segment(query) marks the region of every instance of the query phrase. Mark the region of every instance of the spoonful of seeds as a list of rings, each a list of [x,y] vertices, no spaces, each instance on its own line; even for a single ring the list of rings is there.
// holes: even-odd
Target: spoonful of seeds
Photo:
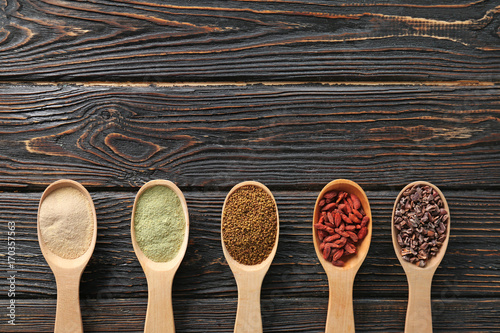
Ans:
[[[409,298],[405,326],[405,333],[432,333],[431,292],[431,288],[433,276],[446,251],[450,233],[450,217],[448,204],[443,194],[437,187],[430,183],[422,181],[418,181],[407,185],[399,194],[394,205],[392,217],[392,241],[395,252],[407,276],[409,287]]]
[[[57,287],[57,301],[55,325],[54,332],[83,332],[79,300],[79,287],[81,275],[93,252],[96,243],[97,225],[95,210],[91,196],[81,184],[71,180],[59,180],[48,186],[41,197],[38,211],[37,224],[38,239],[42,253],[54,274]]]
[[[145,332],[175,332],[175,327],[172,304],[172,285],[175,274],[183,258],[187,248],[189,232],[189,219],[187,205],[182,191],[172,182],[165,180],[153,180],[143,185],[137,194],[134,203],[131,222],[131,237],[134,250],[146,276],[148,287],[148,303],[145,324]]]
[[[317,256],[327,275],[329,283],[329,296],[328,311],[325,332],[329,333],[333,332],[354,333],[355,327],[353,305],[353,286],[355,277],[367,254],[370,246],[372,231],[372,219],[369,201],[363,189],[355,182],[344,179],[333,180],[323,188],[316,201],[313,218],[313,241]]]
[[[222,212],[221,228],[223,253],[234,275],[238,290],[238,302],[234,332],[238,333],[247,332],[258,333],[263,331],[260,307],[260,296],[262,282],[276,253],[279,233],[279,222],[277,206],[273,196],[269,189],[261,183],[250,181],[235,185],[226,197]]]

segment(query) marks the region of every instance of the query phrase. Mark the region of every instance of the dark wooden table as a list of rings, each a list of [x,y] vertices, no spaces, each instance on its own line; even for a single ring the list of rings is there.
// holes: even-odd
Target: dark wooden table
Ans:
[[[189,247],[172,286],[177,332],[232,332],[237,304],[237,288],[220,246],[220,215],[225,194],[239,181],[254,180],[267,184],[277,199],[281,226],[278,252],[262,286],[262,311],[264,332],[323,332],[328,300],[328,281],[317,259],[312,245],[311,222],[315,198],[326,183],[339,177],[357,181],[367,192],[373,211],[373,237],[370,251],[354,282],[354,307],[357,332],[403,332],[408,291],[406,278],[391,246],[390,217],[395,196],[409,181],[426,180],[440,187],[450,204],[452,228],[448,250],[433,280],[432,294],[434,331],[500,332],[500,2],[487,0],[423,1],[361,1],[352,3],[338,0],[284,1],[189,1],[169,0],[119,1],[5,0],[0,3],[0,287],[0,332],[52,332],[56,302],[55,280],[40,251],[36,231],[36,214],[41,193],[51,182],[66,177],[80,182],[90,191],[97,209],[98,237],[95,252],[82,277],[80,296],[84,327],[87,332],[140,332],[143,328],[147,302],[147,283],[130,241],[130,213],[135,193],[148,180],[162,178],[175,182],[186,194],[191,222]],[[9,268],[8,230],[15,225],[15,243]],[[7,324],[10,300],[15,300],[15,326]],[[9,295],[9,272],[15,269],[15,295]]]

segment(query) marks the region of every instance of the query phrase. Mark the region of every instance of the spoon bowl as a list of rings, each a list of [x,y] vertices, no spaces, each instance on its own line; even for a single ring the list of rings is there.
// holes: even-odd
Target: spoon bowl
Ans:
[[[222,211],[221,226],[221,237],[223,253],[232,271],[236,281],[238,290],[238,302],[234,333],[240,333],[244,332],[253,333],[263,332],[260,307],[260,295],[262,282],[272,262],[277,250],[279,234],[279,219],[277,206],[274,197],[269,189],[264,185],[258,182],[252,181],[247,181],[238,184],[232,188],[226,197]],[[274,203],[276,214],[276,238],[271,252],[267,258],[261,263],[253,265],[246,265],[239,262],[232,258],[225,245],[223,236],[222,227],[227,200],[235,191],[244,186],[255,186],[261,188],[267,193]]]
[[[131,225],[131,236],[133,248],[146,276],[148,287],[148,303],[145,324],[145,332],[175,332],[175,326],[173,314],[172,299],[172,286],[175,274],[181,263],[187,249],[189,234],[189,220],[187,204],[184,196],[182,192],[173,182],[165,180],[152,180],[143,185],[138,192],[135,199],[132,212]],[[185,220],[185,228],[184,237],[180,248],[175,257],[167,262],[156,262],[147,257],[142,250],[136,240],[135,225],[135,215],[137,207],[137,203],[143,192],[155,186],[163,186],[169,188],[177,195],[180,200],[184,214]]]
[[[451,225],[451,220],[449,207],[445,197],[438,187],[428,182],[422,181],[416,181],[405,186],[399,194],[394,204],[391,222],[392,238],[393,245],[396,255],[406,274],[409,285],[409,299],[405,324],[405,333],[427,333],[432,332],[431,293],[431,288],[433,276],[445,254],[449,240]],[[401,252],[401,248],[397,240],[398,230],[394,227],[394,222],[397,205],[405,191],[416,185],[429,186],[435,190],[439,195],[448,214],[448,221],[446,231],[446,238],[435,256],[431,257],[424,268],[403,259]]]
[[[84,269],[91,257],[95,247],[97,235],[97,222],[94,204],[90,195],[86,189],[79,183],[72,180],[63,179],[50,184],[43,193],[39,203],[37,223],[37,229],[39,244],[43,255],[50,267],[56,279],[57,291],[57,301],[55,325],[54,332],[83,332],[83,328],[79,300],[79,289],[80,279]],[[43,240],[40,219],[40,212],[42,204],[47,197],[56,190],[64,187],[70,187],[79,191],[85,198],[90,206],[93,229],[92,239],[88,248],[82,255],[74,259],[66,259],[52,252]]]
[[[313,229],[313,242],[317,256],[327,275],[329,283],[329,297],[328,310],[325,333],[338,332],[355,332],[352,291],[355,277],[358,270],[366,257],[370,246],[372,234],[372,220],[371,211],[368,199],[362,188],[356,183],[352,181],[344,179],[338,179],[331,182],[324,187],[318,196],[314,210],[312,231]],[[318,223],[321,213],[319,202],[323,198],[324,194],[332,190],[337,191],[343,191],[354,194],[359,198],[362,208],[369,219],[367,236],[355,247],[357,251],[354,255],[350,255],[344,266],[339,267],[324,259],[320,249],[319,250],[320,242],[314,224]]]

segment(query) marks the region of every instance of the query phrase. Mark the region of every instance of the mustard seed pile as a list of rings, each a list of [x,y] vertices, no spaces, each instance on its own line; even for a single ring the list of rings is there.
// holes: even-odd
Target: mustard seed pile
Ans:
[[[232,258],[242,264],[249,265],[255,265],[263,262],[270,254],[275,244],[277,232],[277,214],[274,202],[270,195],[264,189],[251,185],[240,187],[230,195],[226,202],[223,214],[222,229],[223,239],[225,246]]]

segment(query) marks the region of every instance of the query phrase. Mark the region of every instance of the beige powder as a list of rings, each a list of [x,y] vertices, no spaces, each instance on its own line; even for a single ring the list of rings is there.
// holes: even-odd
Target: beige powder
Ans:
[[[70,259],[74,259],[79,257],[84,254],[89,247],[93,236],[94,227],[93,222],[93,212],[90,204],[85,195],[75,188],[67,186],[57,189],[51,192],[43,201],[39,211],[40,231],[42,240],[47,246],[51,252],[63,258]]]

